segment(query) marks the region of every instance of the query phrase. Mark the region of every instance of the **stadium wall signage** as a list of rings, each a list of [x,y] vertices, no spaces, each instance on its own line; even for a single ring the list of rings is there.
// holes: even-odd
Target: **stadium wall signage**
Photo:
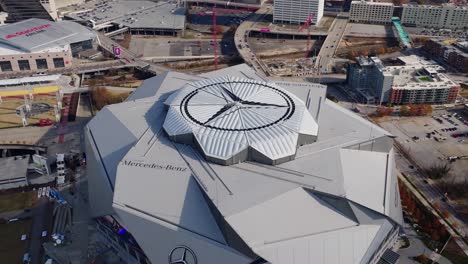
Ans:
[[[164,165],[153,163],[148,163],[132,161],[125,160],[124,159],[123,164],[127,166],[138,167],[155,169],[160,170],[164,170],[179,171],[181,172],[186,171],[187,168],[185,167],[181,167],[175,166],[168,164],[169,165]]]
[[[9,39],[24,35],[29,36],[40,33],[40,32],[44,32],[44,29],[49,27],[52,25],[50,24],[45,24],[35,27],[22,31],[21,31],[11,34],[6,35],[5,39]]]

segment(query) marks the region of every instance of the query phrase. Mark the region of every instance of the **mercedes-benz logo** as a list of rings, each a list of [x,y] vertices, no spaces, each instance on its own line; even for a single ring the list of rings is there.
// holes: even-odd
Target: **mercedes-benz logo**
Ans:
[[[197,259],[195,253],[189,248],[185,246],[177,246],[170,252],[169,257],[169,264],[197,264]]]

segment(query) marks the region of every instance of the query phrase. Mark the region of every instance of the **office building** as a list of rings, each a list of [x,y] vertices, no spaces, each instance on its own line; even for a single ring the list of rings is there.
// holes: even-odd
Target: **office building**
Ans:
[[[444,4],[439,6],[431,5],[407,5],[403,5],[401,21],[404,26],[410,26],[426,28],[442,29],[463,30],[468,29],[468,6],[458,6],[451,4]]]
[[[273,19],[273,23],[279,23],[302,24],[312,15],[314,15],[314,19],[312,20],[312,24],[318,24],[323,15],[324,5],[325,0],[274,0]]]
[[[401,104],[408,104],[412,103],[417,104],[425,103],[430,104],[437,104],[454,103],[461,87],[443,74],[444,69],[435,63],[424,60],[412,54],[412,56],[399,57],[402,65],[388,66],[384,66],[381,60],[376,57],[359,57],[356,64],[350,64],[348,72],[348,85],[357,91],[363,102],[371,104],[380,104],[384,103]]]
[[[326,87],[320,84],[270,81],[244,64],[196,76],[174,72],[168,72],[146,80],[125,102],[105,107],[87,125],[85,132],[91,213],[110,242],[125,259],[133,257],[140,262],[165,263],[244,264],[260,263],[283,264],[377,263],[390,254],[396,256],[390,249],[398,236],[402,215],[395,166],[393,136],[379,127],[326,99]],[[122,234],[134,241],[130,251]]]
[[[351,4],[349,20],[352,22],[359,23],[382,24],[391,24],[391,19],[393,15],[394,9],[394,4],[390,3],[368,2],[366,1],[363,0],[359,1],[352,1]]]
[[[41,71],[52,70],[58,68],[72,67],[72,58],[75,53],[92,47],[92,42],[95,37],[95,33],[91,30],[79,24],[68,21],[55,22],[41,19],[29,19],[17,23],[0,26],[0,72]]]
[[[428,53],[437,58],[441,59],[451,66],[455,68],[459,71],[464,73],[468,73],[468,40],[460,39],[462,40],[453,40],[429,39],[425,44],[423,48]]]

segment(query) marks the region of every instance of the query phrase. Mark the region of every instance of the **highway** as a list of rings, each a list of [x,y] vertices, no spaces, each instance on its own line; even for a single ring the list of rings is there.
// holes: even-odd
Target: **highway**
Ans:
[[[318,54],[319,60],[316,61],[319,63],[318,67],[322,73],[328,73],[332,72],[331,66],[333,65],[333,57],[337,48],[338,47],[347,25],[348,21],[348,17],[345,15],[339,14],[335,19],[330,30],[328,35],[323,44]]]
[[[259,9],[258,9],[252,17],[252,20],[248,19],[241,23],[237,29],[234,36],[235,45],[240,55],[246,63],[252,67],[258,72],[262,72],[264,75],[269,76],[270,74],[268,70],[258,59],[255,54],[251,49],[247,42],[247,38],[250,30],[255,27],[256,22],[262,19],[269,13],[271,6],[269,5],[264,5]]]

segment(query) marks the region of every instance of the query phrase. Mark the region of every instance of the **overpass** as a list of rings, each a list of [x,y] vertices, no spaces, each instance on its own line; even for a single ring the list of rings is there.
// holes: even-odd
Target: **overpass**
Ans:
[[[100,47],[106,51],[113,55],[114,53],[114,47],[118,47],[121,49],[120,60],[125,64],[131,65],[142,70],[151,72],[156,75],[158,75],[164,72],[169,71],[169,69],[143,60],[136,55],[120,45],[109,37],[102,33],[98,31],[98,42]]]
[[[233,1],[223,0],[186,0],[187,3],[197,4],[207,4],[219,6],[232,7],[251,8],[256,8],[256,9],[260,8],[260,4],[254,4],[242,3]]]
[[[306,38],[308,34],[307,35],[307,31],[302,31],[300,32],[296,30],[287,30],[289,31],[283,30],[278,30],[274,28],[268,28],[271,29],[267,32],[261,30],[263,29],[259,27],[254,27],[249,30],[252,32],[257,32],[261,33],[265,35],[273,35],[294,36],[301,36]],[[311,31],[309,36],[315,37],[313,36],[320,37],[325,37],[329,34],[328,33],[327,31]]]
[[[247,43],[247,38],[249,33],[252,28],[255,28],[255,23],[260,20],[264,18],[269,12],[270,6],[264,5],[254,13],[253,21],[247,20],[240,24],[235,33],[234,41],[239,54],[243,59],[247,65],[251,66],[255,70],[262,73],[267,76],[271,75],[267,67],[260,61],[258,59],[255,54]]]
[[[9,150],[29,150],[34,151],[37,153],[47,153],[47,146],[37,145],[24,144],[14,143],[10,144],[0,143],[0,150],[4,153],[5,153]]]

